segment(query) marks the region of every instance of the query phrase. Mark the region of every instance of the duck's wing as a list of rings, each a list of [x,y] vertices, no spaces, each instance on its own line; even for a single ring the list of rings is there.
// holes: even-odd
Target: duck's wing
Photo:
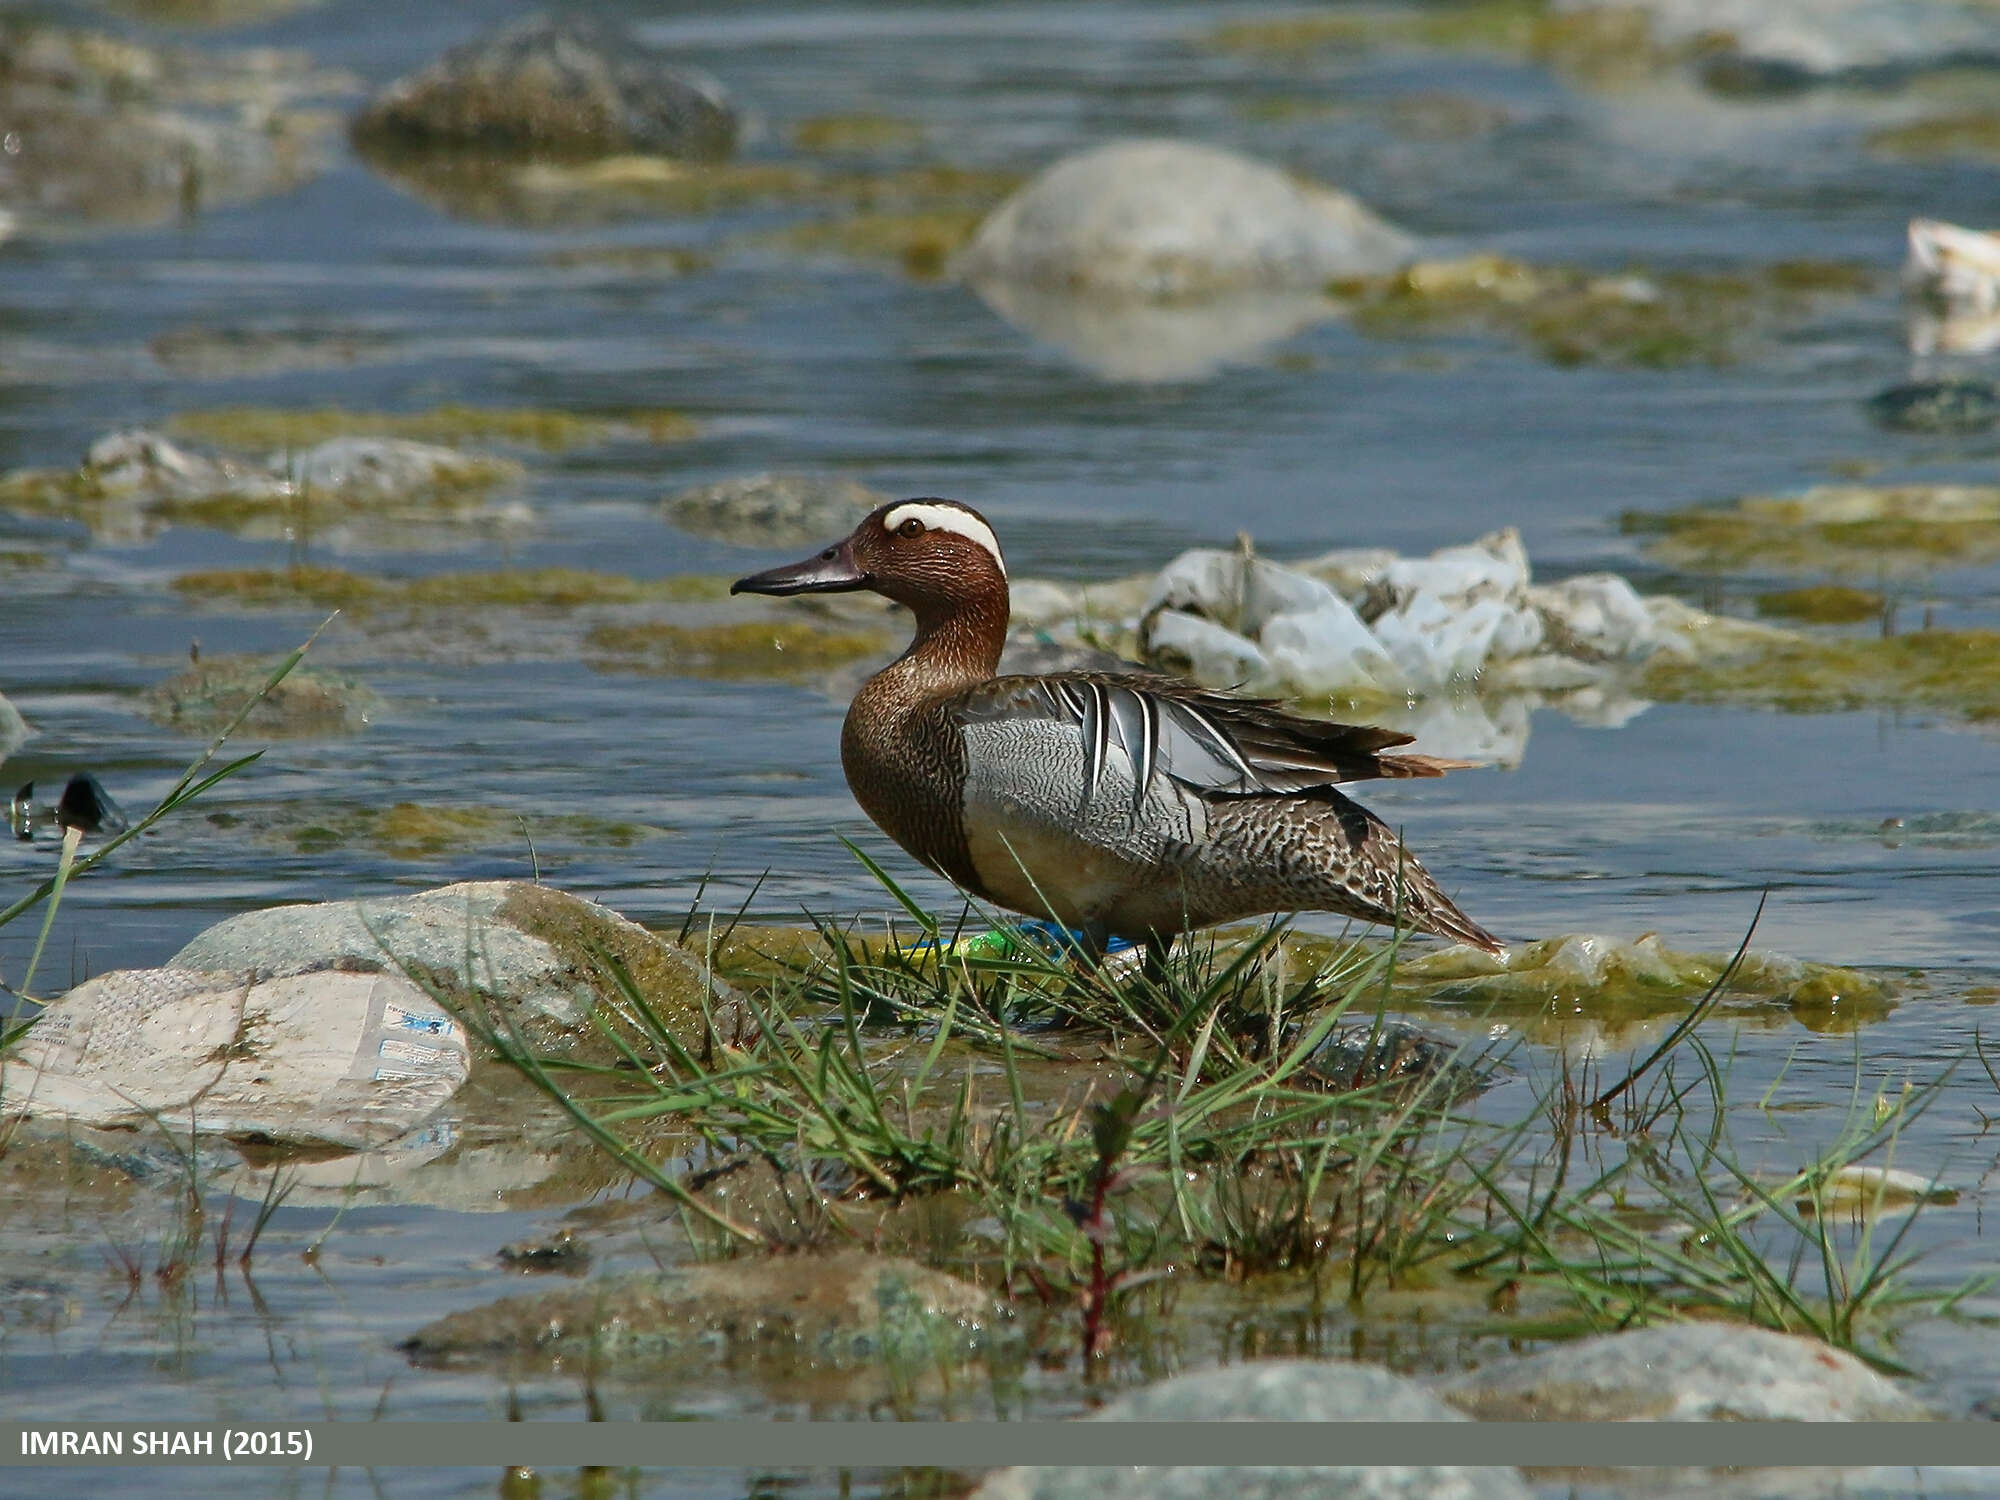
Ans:
[[[1274,702],[1203,690],[1173,678],[1140,674],[1071,673],[997,677],[954,696],[948,708],[957,722],[968,725],[999,720],[1043,720],[1069,726],[1081,737],[1087,798],[1097,790],[1108,757],[1115,749],[1131,762],[1135,795],[1142,795],[1158,774],[1205,793],[1231,795],[1282,794],[1366,779],[1435,776],[1473,763],[1413,755],[1388,755],[1381,752],[1412,742],[1411,736],[1390,730],[1313,720],[1287,712]]]

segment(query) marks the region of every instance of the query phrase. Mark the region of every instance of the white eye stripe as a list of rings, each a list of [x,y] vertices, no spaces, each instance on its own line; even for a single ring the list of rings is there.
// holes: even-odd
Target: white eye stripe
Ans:
[[[883,517],[883,526],[892,533],[909,518],[919,520],[926,528],[953,532],[973,540],[987,550],[1004,578],[1006,570],[997,538],[989,526],[974,515],[957,507],[919,502],[910,502],[895,507]]]

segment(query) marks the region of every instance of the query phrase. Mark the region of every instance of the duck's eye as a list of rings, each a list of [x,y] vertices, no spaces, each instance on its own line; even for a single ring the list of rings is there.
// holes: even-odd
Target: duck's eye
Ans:
[[[919,518],[911,517],[900,524],[897,528],[897,534],[905,538],[914,538],[923,534],[925,530],[924,524]]]

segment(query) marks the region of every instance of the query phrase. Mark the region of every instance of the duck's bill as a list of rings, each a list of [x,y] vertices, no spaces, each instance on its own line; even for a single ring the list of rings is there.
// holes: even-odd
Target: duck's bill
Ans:
[[[869,586],[869,577],[855,560],[851,544],[844,542],[801,562],[772,569],[738,580],[731,587],[732,594],[749,592],[770,595],[788,595],[806,592],[831,592],[860,590]]]

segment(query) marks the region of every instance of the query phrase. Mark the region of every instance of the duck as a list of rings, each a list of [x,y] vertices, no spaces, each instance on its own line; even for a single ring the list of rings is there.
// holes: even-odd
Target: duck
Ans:
[[[1010,619],[1009,575],[994,527],[969,504],[924,496],[878,506],[846,537],[807,559],[736,580],[730,592],[777,596],[871,590],[908,608],[916,624],[910,647],[856,692],[843,723],[840,759],[858,805],[903,851],[979,900],[1072,930],[1086,955],[1100,962],[1113,937],[1143,945],[1150,965],[1160,965],[1177,935],[1223,922],[1313,910],[1432,934],[1504,957],[1503,943],[1464,914],[1389,827],[1339,789],[1358,780],[1436,777],[1472,763],[1396,751],[1413,737],[1389,729],[1312,720],[1276,703],[1140,670],[1000,674]]]

